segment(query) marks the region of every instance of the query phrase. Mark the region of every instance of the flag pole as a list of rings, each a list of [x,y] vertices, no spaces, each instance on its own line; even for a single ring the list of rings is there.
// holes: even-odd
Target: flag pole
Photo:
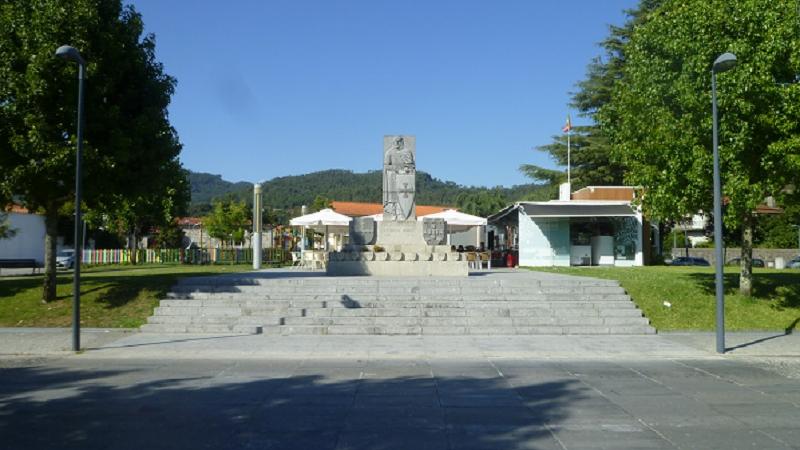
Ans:
[[[567,160],[567,168],[568,182],[571,187],[571,130],[572,128],[570,115],[567,116],[566,124],[564,130],[567,134],[567,145],[568,149]]]
[[[571,128],[567,130],[568,146],[568,165],[567,169],[568,177],[568,182],[571,187],[571,141],[570,143]]]

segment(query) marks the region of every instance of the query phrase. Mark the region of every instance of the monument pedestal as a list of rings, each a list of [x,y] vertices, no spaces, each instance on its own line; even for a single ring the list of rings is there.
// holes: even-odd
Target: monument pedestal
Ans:
[[[330,253],[326,274],[334,276],[358,276],[362,275],[404,277],[422,277],[443,276],[468,277],[468,263],[461,253],[450,253],[450,247],[443,245],[427,245],[423,235],[423,222],[414,221],[383,221],[377,223],[377,237],[375,246],[352,247],[347,251]]]
[[[330,276],[359,276],[426,277],[438,276],[447,277],[468,277],[468,264],[464,256],[459,253],[450,253],[448,248],[429,246],[429,252],[368,251],[330,252],[327,266],[326,274]]]

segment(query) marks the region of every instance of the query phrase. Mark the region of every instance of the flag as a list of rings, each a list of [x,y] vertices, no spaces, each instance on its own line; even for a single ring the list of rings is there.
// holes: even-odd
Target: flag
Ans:
[[[562,129],[562,131],[566,133],[570,131],[572,128],[570,116],[568,115],[564,126]]]

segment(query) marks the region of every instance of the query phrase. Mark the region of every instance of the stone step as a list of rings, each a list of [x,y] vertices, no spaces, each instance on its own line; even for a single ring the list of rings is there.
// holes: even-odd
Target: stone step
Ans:
[[[155,307],[154,314],[157,315],[193,315],[210,316],[237,317],[243,315],[242,308],[238,307],[209,306],[205,307],[201,306],[172,306],[168,307],[164,306]]]
[[[488,325],[445,326],[393,325],[374,324],[360,325],[289,325],[271,326],[239,324],[231,325],[224,324],[162,323],[147,323],[141,327],[141,331],[146,333],[227,334],[305,335],[321,334],[342,335],[633,335],[656,334],[655,329],[646,324],[596,325],[575,324],[494,326]]]
[[[440,335],[561,335],[568,334],[575,335],[650,334],[655,334],[655,330],[649,326],[570,326],[566,327],[556,326],[514,327],[476,327],[472,326],[460,327],[432,327],[410,326],[404,327],[386,326],[281,326],[278,334],[287,335]]]
[[[278,326],[283,324],[284,319],[280,317],[249,316],[235,317],[215,317],[201,316],[167,315],[162,316],[156,315],[148,318],[148,324],[181,324],[186,325],[190,324],[195,325],[215,325],[231,327],[234,326]]]
[[[382,301],[356,302],[326,301],[309,301],[303,300],[285,301],[271,300],[267,301],[230,299],[226,300],[177,300],[173,299],[161,300],[161,307],[199,307],[222,308],[237,308],[251,310],[276,310],[293,308],[312,309],[368,309],[391,308],[423,309],[466,308],[524,308],[528,307],[547,308],[582,308],[586,307],[603,308],[625,308],[634,306],[628,297],[618,300],[574,301],[563,301],[527,300],[511,301],[505,300],[483,301]]]
[[[503,295],[538,295],[556,294],[569,295],[624,294],[624,289],[618,286],[574,286],[540,287],[533,286],[512,288],[506,287],[481,287],[473,286],[430,288],[422,288],[414,286],[398,287],[377,287],[347,288],[339,286],[306,288],[302,287],[280,288],[271,288],[260,286],[210,286],[205,288],[187,287],[176,287],[170,290],[172,294],[246,294],[256,296],[269,295],[274,296],[298,294],[303,295],[362,295],[366,296],[379,295],[410,295],[425,296],[454,295],[486,295],[490,296]]]
[[[468,316],[473,317],[511,317],[540,316],[569,317],[632,317],[641,316],[641,311],[630,303],[611,308],[589,304],[581,306],[560,307],[556,305],[537,304],[527,305],[508,305],[501,307],[494,305],[449,305],[442,307],[435,305],[427,305],[416,307],[381,307],[347,308],[343,307],[297,308],[245,307],[185,306],[160,306],[155,309],[155,315],[162,316],[190,315],[213,317],[234,317],[258,315],[262,316],[327,317],[333,316],[350,317],[366,316],[371,317],[411,317],[415,316],[438,317]]]
[[[521,295],[481,294],[438,295],[394,294],[390,295],[382,294],[360,295],[334,294],[265,294],[261,295],[224,293],[179,293],[171,292],[166,295],[166,299],[185,300],[233,300],[257,302],[270,301],[283,301],[312,300],[338,302],[389,301],[433,301],[438,300],[461,301],[482,301],[486,302],[503,301],[545,300],[552,301],[577,301],[630,300],[629,296],[623,292],[616,294],[527,294]]]
[[[490,280],[477,277],[466,279],[385,279],[370,279],[361,277],[351,278],[336,277],[335,286],[345,288],[405,287],[410,286],[426,288],[459,287],[463,286],[474,287],[561,287],[565,285],[576,286],[620,286],[616,280],[608,280],[570,277],[562,280]],[[243,286],[273,288],[326,288],[331,289],[332,285],[329,278],[311,279],[290,279],[274,280],[238,278],[214,278],[195,277],[183,279],[175,287],[184,287],[203,288],[223,286]]]
[[[261,327],[249,325],[240,325],[236,324],[232,325],[222,324],[176,324],[154,323],[146,323],[139,329],[143,332],[166,333],[179,333],[184,334],[188,333],[205,334],[258,334],[264,331]],[[277,329],[272,331],[277,332]]]
[[[288,317],[279,321],[279,325],[294,326],[369,326],[373,325],[384,326],[413,326],[432,327],[453,326],[485,326],[509,328],[535,326],[589,326],[648,325],[649,321],[643,317],[629,317],[624,320],[614,317],[574,318],[540,317],[508,317],[504,318],[496,317],[492,318],[460,317],[330,317]],[[265,326],[275,321],[269,318],[269,322],[265,321]],[[261,323],[254,319],[253,324]]]

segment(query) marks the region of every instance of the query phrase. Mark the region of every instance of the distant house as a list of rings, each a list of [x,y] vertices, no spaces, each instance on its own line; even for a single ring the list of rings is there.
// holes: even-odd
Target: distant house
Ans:
[[[181,217],[177,219],[177,223],[184,234],[182,246],[185,248],[201,248],[208,249],[221,247],[222,243],[216,238],[210,236],[204,227],[202,217]],[[262,230],[262,247],[265,248],[277,247],[281,246],[281,240],[280,238],[282,231],[267,227]],[[241,245],[246,248],[250,246],[250,238],[251,230],[245,230],[245,240]]]
[[[675,248],[679,248],[687,244],[693,247],[712,241],[709,235],[712,225],[711,216],[701,211],[688,217],[676,223],[674,229],[683,233],[688,242],[678,241],[664,244],[671,245]],[[758,215],[770,215],[783,214],[784,210],[776,206],[774,198],[768,196],[764,202],[756,206],[752,213]],[[728,197],[723,197],[723,204],[726,205],[729,201]],[[672,239],[675,239],[675,234]]]
[[[618,266],[642,266],[649,257],[651,228],[638,208],[632,204],[637,192],[637,188],[626,186],[597,186],[587,187],[570,194],[569,185],[562,185],[560,199],[543,202],[519,202],[509,206],[489,217],[489,244],[496,249],[517,252],[519,265],[528,266],[611,265]]]
[[[43,215],[36,214],[19,205],[13,205],[7,208],[8,218],[8,222],[11,228],[17,232],[14,236],[8,239],[0,239],[0,258],[14,258],[35,259],[39,264],[44,264],[46,226]]]

